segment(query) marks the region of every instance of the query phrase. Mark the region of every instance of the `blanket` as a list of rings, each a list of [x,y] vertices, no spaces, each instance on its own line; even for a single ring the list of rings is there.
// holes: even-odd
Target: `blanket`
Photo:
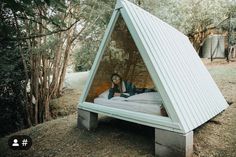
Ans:
[[[134,95],[127,98],[121,97],[114,97],[109,100],[112,100],[119,101],[134,102],[138,103],[153,104],[162,104],[162,99],[160,93],[156,92],[149,92],[147,93],[143,93]],[[101,99],[101,97],[104,98],[108,98],[105,93],[107,93],[107,91],[106,91],[99,96]]]

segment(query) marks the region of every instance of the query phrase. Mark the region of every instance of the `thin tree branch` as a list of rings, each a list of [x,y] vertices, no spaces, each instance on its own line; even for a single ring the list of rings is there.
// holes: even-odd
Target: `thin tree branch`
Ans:
[[[24,20],[28,20],[36,23],[42,25],[43,28],[49,31],[50,31],[47,27],[43,26],[44,25],[40,22],[36,20],[25,17],[21,16],[19,16],[17,17]]]
[[[88,23],[88,21],[85,25],[80,31],[72,40],[73,43],[74,41],[83,31],[85,29],[89,26]],[[92,27],[97,21],[100,17],[99,15],[93,22],[94,23],[91,23],[90,27]]]
[[[0,38],[0,41],[5,40],[11,41],[22,40],[31,39],[38,38],[51,35],[56,34],[60,32],[68,31],[70,29],[79,21],[81,20],[77,20],[67,28],[65,29],[56,30],[45,34],[34,35],[26,37],[22,37],[10,38]]]

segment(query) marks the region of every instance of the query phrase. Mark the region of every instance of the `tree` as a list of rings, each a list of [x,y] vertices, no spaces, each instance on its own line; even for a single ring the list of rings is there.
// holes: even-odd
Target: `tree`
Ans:
[[[82,4],[88,9],[86,10],[93,10],[91,11],[87,11],[83,12],[84,17],[87,17],[86,20],[88,23],[87,27],[86,27],[80,35],[79,38],[80,47],[76,47],[74,51],[75,65],[75,70],[78,71],[82,71],[89,70],[91,67],[96,54],[96,50],[97,50],[104,32],[109,21],[115,5],[116,1],[114,0],[102,0],[98,1],[92,1],[89,3],[86,2]]]
[[[14,1],[7,1],[5,0],[0,2],[1,8],[1,34],[0,38],[1,44],[1,61],[0,65],[1,69],[1,117],[0,121],[5,124],[9,121],[15,122],[13,123],[7,123],[10,125],[3,132],[15,131],[17,129],[28,127],[33,124],[37,124],[49,119],[50,119],[50,112],[49,103],[51,98],[59,96],[62,89],[69,54],[73,43],[83,29],[77,30],[78,23],[86,25],[83,16],[80,16],[80,2],[76,1],[70,2],[57,0],[35,1],[24,0]]]
[[[56,0],[34,1],[25,0],[13,1],[8,1],[4,0],[1,4],[3,12],[7,12],[1,17],[4,17],[3,24],[8,22],[11,24],[14,34],[6,35],[0,38],[1,41],[5,41],[8,45],[13,42],[17,45],[17,51],[20,55],[22,66],[21,66],[24,77],[22,87],[19,91],[23,92],[24,103],[23,107],[25,115],[24,121],[27,121],[27,126],[40,123],[50,119],[50,100],[60,96],[62,89],[69,57],[72,50],[77,47],[78,38],[85,29],[90,28],[95,28],[94,24],[96,23],[100,15],[94,12],[99,8],[100,4],[94,0],[95,1],[66,1]],[[10,55],[14,56],[15,55],[14,51],[9,51]],[[7,108],[7,104],[3,104],[3,108]]]
[[[4,39],[18,36],[19,31],[16,31],[16,26],[11,13],[11,10],[5,8],[5,4],[1,3],[2,8],[0,12],[0,21],[1,19],[0,26],[0,56],[1,54],[0,61],[0,127],[1,125],[0,133],[0,137],[11,132],[19,130],[23,128],[31,125],[28,115],[27,105],[26,90],[26,76],[24,72],[25,60],[22,59],[22,54],[27,54],[28,49],[27,48],[25,41],[18,42],[16,41],[9,41]]]

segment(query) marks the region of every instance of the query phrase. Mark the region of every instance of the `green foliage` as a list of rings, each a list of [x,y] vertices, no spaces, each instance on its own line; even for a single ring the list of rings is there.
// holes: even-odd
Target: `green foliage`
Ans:
[[[205,0],[201,0],[197,1],[193,0],[170,0],[148,1],[150,0],[143,2],[144,8],[150,8],[147,10],[149,10],[155,15],[164,21],[175,27],[179,30],[186,34],[191,34],[198,31],[202,31],[199,29],[204,29],[209,26],[215,26],[218,24],[227,17],[229,12],[232,12],[232,8],[230,11],[230,8],[234,5],[233,1],[227,0],[211,0],[213,1]]]
[[[201,0],[197,1],[191,0],[160,0],[156,1],[150,0],[129,0],[132,2],[137,4],[141,7],[155,15],[159,18],[181,31],[187,35],[203,30],[210,26],[217,26],[220,22],[226,18],[230,12],[236,12],[235,1],[227,0],[215,0],[211,1],[207,0]],[[90,1],[85,3],[82,7],[86,8],[83,13],[87,21],[92,22],[98,15],[99,18],[94,25],[87,27],[83,32],[80,38],[82,40],[80,48],[76,50],[76,57],[75,66],[77,71],[81,71],[90,69],[92,64],[102,36],[109,21],[113,7],[114,9],[115,0],[105,1],[101,0],[99,1]],[[95,11],[90,12],[91,8]],[[89,16],[88,13],[92,13]]]
[[[84,43],[82,47],[78,49],[77,48],[77,53],[75,55],[75,60],[76,62],[75,67],[75,71],[85,71],[90,70],[90,69],[92,65],[92,61],[95,57],[94,49],[96,49],[98,44],[98,43],[91,44],[90,42],[85,42],[87,43]]]
[[[60,19],[53,16],[53,13],[60,13],[65,11],[67,7],[64,1],[58,0],[44,0],[46,1],[37,0],[33,1],[29,0],[4,0],[0,2],[1,9],[0,12],[0,56],[1,54],[0,63],[0,127],[1,125],[0,136],[16,131],[29,126],[30,124],[27,116],[27,99],[28,95],[26,93],[27,76],[30,76],[29,59],[29,52],[42,54],[47,52],[49,57],[53,58],[53,55],[50,50],[54,49],[58,40],[48,37],[50,39],[48,43],[42,44],[39,46],[36,45],[38,41],[31,36],[41,32],[35,31],[35,26],[41,24],[42,18],[46,24],[52,24],[47,28],[42,28],[47,30],[45,33],[51,32],[55,27],[53,26],[65,27],[65,25]],[[43,14],[49,10],[52,12],[52,14]],[[34,42],[35,46],[30,45]],[[27,36],[29,40],[24,39]]]
[[[96,55],[96,52],[101,41],[102,36],[109,21],[114,7],[116,2],[115,0],[101,0],[97,1],[85,1],[85,2],[81,4],[81,8],[87,8],[83,10],[82,14],[85,18],[85,19],[88,23],[88,25],[81,34],[80,37],[82,40],[80,47],[75,50],[75,70],[78,71],[82,71],[89,70],[91,67],[93,62]]]
[[[25,127],[24,109],[26,102],[24,93],[25,91],[25,77],[23,63],[20,55],[20,51],[18,45],[19,43],[15,41],[10,42],[2,40],[0,43],[0,100],[0,125],[1,127],[0,132],[0,136],[19,130]],[[13,26],[8,23],[4,17],[1,17],[0,33],[3,37],[12,36],[16,36],[16,32]],[[2,12],[2,16],[5,14]]]

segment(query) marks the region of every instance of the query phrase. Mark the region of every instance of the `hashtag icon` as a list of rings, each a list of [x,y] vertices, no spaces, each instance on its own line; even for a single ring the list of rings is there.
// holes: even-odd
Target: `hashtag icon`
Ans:
[[[22,146],[26,146],[28,143],[27,139],[23,139],[22,142]]]

